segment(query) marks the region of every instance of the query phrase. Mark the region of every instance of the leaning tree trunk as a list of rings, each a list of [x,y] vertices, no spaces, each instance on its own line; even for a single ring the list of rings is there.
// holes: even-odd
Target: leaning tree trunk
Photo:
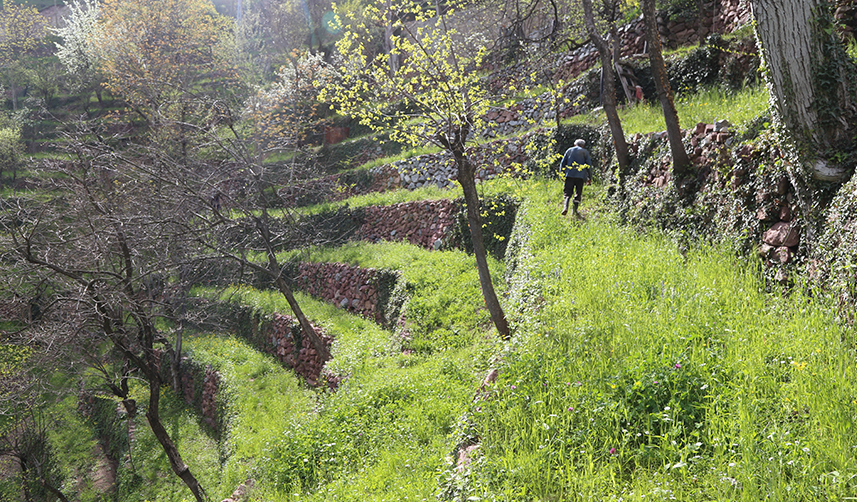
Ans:
[[[189,467],[184,463],[175,445],[164,426],[160,418],[159,405],[161,381],[157,374],[157,370],[152,367],[147,370],[150,395],[148,408],[146,412],[146,417],[151,429],[167,456],[171,467],[175,474],[180,477],[193,494],[197,502],[203,502],[207,500],[203,488],[191,472]]]
[[[617,103],[613,59],[607,43],[597,31],[594,22],[591,0],[583,0],[584,13],[586,26],[591,40],[598,50],[602,65],[604,87],[602,97],[602,102],[613,140],[619,166],[619,177],[621,183],[630,166],[629,150],[617,110]]]
[[[507,338],[511,335],[508,323],[493,286],[488,265],[487,257],[482,230],[482,221],[480,213],[479,201],[475,181],[475,167],[461,148],[452,151],[458,170],[458,180],[461,185],[465,201],[468,224],[470,228],[471,237],[477,266],[480,283],[484,299],[492,320],[501,337]]]
[[[654,7],[655,7],[655,0],[642,0],[642,6],[649,57],[659,100],[663,110],[671,153],[673,160],[673,179],[677,181],[689,172],[691,163],[686,151],[682,142],[682,135],[677,114],[674,103],[673,95],[666,70]]]
[[[821,0],[751,0],[751,9],[756,22],[756,37],[766,70],[763,74],[770,94],[770,100],[775,118],[795,144],[807,164],[811,165],[811,178],[827,181],[844,181],[845,169],[828,166],[824,159],[849,143],[854,134],[852,126],[855,115],[854,92],[855,67],[850,61],[837,37],[829,3]]]
[[[278,262],[272,244],[272,240],[267,222],[267,212],[263,207],[263,214],[261,218],[256,218],[257,229],[265,244],[268,261],[268,266],[267,271],[274,280],[277,287],[286,300],[302,328],[304,335],[308,337],[322,362],[330,359],[330,352],[324,342],[312,326],[304,314],[292,291],[288,286],[282,274],[282,268]]]

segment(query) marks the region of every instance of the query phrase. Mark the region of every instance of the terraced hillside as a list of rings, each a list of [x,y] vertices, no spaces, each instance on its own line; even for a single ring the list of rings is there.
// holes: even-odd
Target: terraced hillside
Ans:
[[[145,132],[145,127],[86,130],[72,142],[77,157],[43,150],[41,166],[24,172],[2,204],[0,397],[0,500],[192,501],[190,474],[202,489],[197,499],[230,501],[475,500],[845,500],[857,490],[857,393],[853,320],[855,238],[853,185],[824,185],[825,219],[813,228],[800,201],[806,194],[789,172],[791,158],[772,125],[765,91],[757,85],[759,60],[741,2],[703,2],[699,23],[665,12],[661,36],[675,50],[669,64],[692,175],[675,179],[661,109],[628,99],[620,113],[634,160],[627,170],[619,169],[598,100],[599,72],[592,46],[486,70],[491,87],[524,90],[496,95],[470,141],[490,274],[512,329],[510,337],[499,337],[482,295],[456,154],[425,146],[409,150],[386,131],[369,132],[357,122],[334,116],[326,137],[351,127],[348,140],[262,158],[259,136],[244,144],[218,134],[236,125],[237,116],[206,115],[206,133],[185,144]],[[558,156],[578,138],[585,139],[594,159],[595,183],[585,189],[581,219],[561,216],[562,187],[554,169]],[[642,20],[634,19],[619,31],[623,61],[649,102],[656,101],[651,68],[642,58]],[[681,46],[726,28],[740,30],[693,47]],[[558,102],[553,76],[566,77],[569,100]],[[168,434],[183,465],[164,442]],[[311,325],[300,324],[296,303]],[[541,63],[556,72],[538,74]]]

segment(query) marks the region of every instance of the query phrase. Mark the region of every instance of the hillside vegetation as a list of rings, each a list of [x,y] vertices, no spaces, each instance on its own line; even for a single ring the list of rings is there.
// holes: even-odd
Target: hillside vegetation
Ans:
[[[857,211],[853,181],[815,179],[805,144],[793,141],[772,85],[761,85],[760,59],[747,5],[731,1],[658,3],[658,18],[687,166],[678,166],[653,64],[644,56],[643,10],[649,2],[606,2],[592,25],[621,41],[613,70],[623,139],[613,136],[611,102],[603,97],[602,60],[585,31],[582,9],[529,1],[523,11],[496,4],[403,5],[395,15],[358,1],[333,8],[324,2],[244,3],[241,20],[224,17],[235,7],[203,0],[87,3],[102,17],[81,17],[79,27],[50,35],[79,49],[71,62],[43,38],[20,43],[13,61],[0,54],[8,108],[0,116],[0,282],[0,499],[14,501],[262,501],[847,500],[857,491],[857,355],[853,338]],[[564,216],[560,156],[579,137],[592,153],[593,185],[585,187],[580,217]],[[853,152],[837,143],[818,150],[830,171],[853,173]],[[52,68],[69,78],[63,86],[39,86],[37,76]],[[850,37],[852,12],[838,8],[837,36]],[[837,37],[833,51],[845,69],[855,62]]]

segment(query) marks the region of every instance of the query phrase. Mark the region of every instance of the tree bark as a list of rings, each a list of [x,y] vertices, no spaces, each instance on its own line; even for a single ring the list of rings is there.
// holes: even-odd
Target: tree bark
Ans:
[[[613,140],[619,166],[620,179],[624,177],[630,167],[629,150],[617,110],[617,103],[613,60],[608,44],[599,34],[595,26],[591,0],[583,0],[584,13],[586,26],[591,40],[598,50],[602,65],[603,77],[603,85],[602,102]]]
[[[256,218],[257,229],[264,241],[268,260],[268,272],[274,280],[277,287],[286,299],[292,311],[299,322],[304,333],[309,339],[322,361],[326,361],[330,359],[330,353],[324,342],[318,335],[304,314],[293,294],[282,275],[282,269],[278,262],[271,243],[270,231],[265,221],[261,218]],[[263,210],[263,219],[267,213]]]
[[[674,103],[672,90],[670,86],[662,53],[662,49],[655,11],[655,0],[641,0],[645,26],[646,37],[648,45],[648,51],[659,100],[664,114],[670,149],[673,160],[673,179],[678,180],[683,177],[689,172],[691,163],[686,151],[682,142],[682,135],[678,118]]]
[[[786,130],[798,147],[818,159],[850,142],[854,132],[851,124],[855,118],[854,85],[855,68],[845,53],[837,37],[828,3],[817,0],[750,0],[751,9],[756,22],[756,35],[760,52],[766,70],[763,74],[770,93],[770,100],[775,117]],[[817,163],[812,176],[827,181],[842,181],[841,173],[827,173]]]
[[[484,299],[492,320],[501,337],[509,338],[511,333],[503,310],[496,295],[491,278],[487,260],[487,254],[484,244],[479,200],[475,183],[475,168],[462,150],[452,151],[458,168],[458,180],[462,187],[466,206],[467,218],[481,287]]]
[[[175,474],[180,477],[193,494],[197,502],[205,502],[207,498],[203,489],[188,467],[183,461],[176,447],[161,421],[159,413],[160,383],[160,378],[153,374],[148,376],[150,393],[148,409],[146,411],[146,417],[151,429],[168,457],[171,467]],[[155,372],[154,368],[149,368],[148,373]]]

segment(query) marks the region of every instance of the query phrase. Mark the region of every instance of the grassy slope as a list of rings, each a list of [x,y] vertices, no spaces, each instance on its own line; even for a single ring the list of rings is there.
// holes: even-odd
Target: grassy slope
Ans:
[[[460,253],[428,253],[397,244],[357,245],[314,253],[314,259],[344,261],[364,266],[405,268],[408,280],[424,289],[426,351],[402,356],[390,335],[371,323],[302,296],[307,312],[338,336],[333,369],[352,376],[337,394],[314,396],[270,359],[229,336],[207,336],[188,342],[194,356],[224,371],[231,398],[232,428],[223,444],[213,440],[192,413],[165,391],[172,429],[186,458],[213,495],[225,497],[246,476],[257,478],[259,500],[416,500],[433,498],[439,489],[446,498],[477,496],[507,500],[622,497],[629,499],[676,496],[687,500],[781,498],[836,498],[854,490],[850,478],[857,469],[849,455],[853,437],[854,366],[842,329],[812,301],[793,296],[789,307],[778,295],[766,295],[753,270],[726,253],[701,247],[684,258],[664,238],[637,235],[612,223],[589,189],[585,206],[592,216],[585,225],[558,218],[559,184],[505,182],[485,184],[485,192],[513,192],[527,200],[524,218],[530,226],[529,259],[506,303],[520,331],[503,356],[503,372],[488,401],[470,401],[493,350],[491,341],[475,335],[480,316],[460,316],[461,304],[480,304],[466,269],[470,259]],[[183,500],[188,494],[170,475],[164,459],[141,421],[134,456],[137,475],[123,475],[122,500]],[[457,474],[443,461],[462,436],[480,435],[481,447],[471,470]],[[685,123],[724,117],[740,122],[728,112],[739,107],[722,97],[697,99],[700,110],[717,99],[711,118],[682,118]],[[351,200],[356,206],[447,194],[399,192]],[[287,311],[275,295],[249,294],[243,299],[268,311]],[[463,343],[449,343],[457,333],[442,324],[471,326]],[[628,132],[657,129],[650,114]],[[761,107],[757,91],[749,91],[746,108]]]
[[[471,495],[517,500],[593,499],[608,496],[630,501],[673,496],[683,500],[836,499],[854,493],[857,465],[851,451],[857,443],[854,351],[846,331],[825,308],[795,291],[788,297],[765,293],[758,272],[729,253],[703,245],[682,257],[673,244],[658,235],[642,236],[612,223],[607,215],[595,215],[584,225],[559,218],[545,188],[534,185],[522,216],[530,227],[529,257],[523,267],[528,280],[520,286],[524,319],[514,349],[505,356],[505,367],[490,400],[472,409],[476,431],[483,438],[482,455],[470,478]]]

